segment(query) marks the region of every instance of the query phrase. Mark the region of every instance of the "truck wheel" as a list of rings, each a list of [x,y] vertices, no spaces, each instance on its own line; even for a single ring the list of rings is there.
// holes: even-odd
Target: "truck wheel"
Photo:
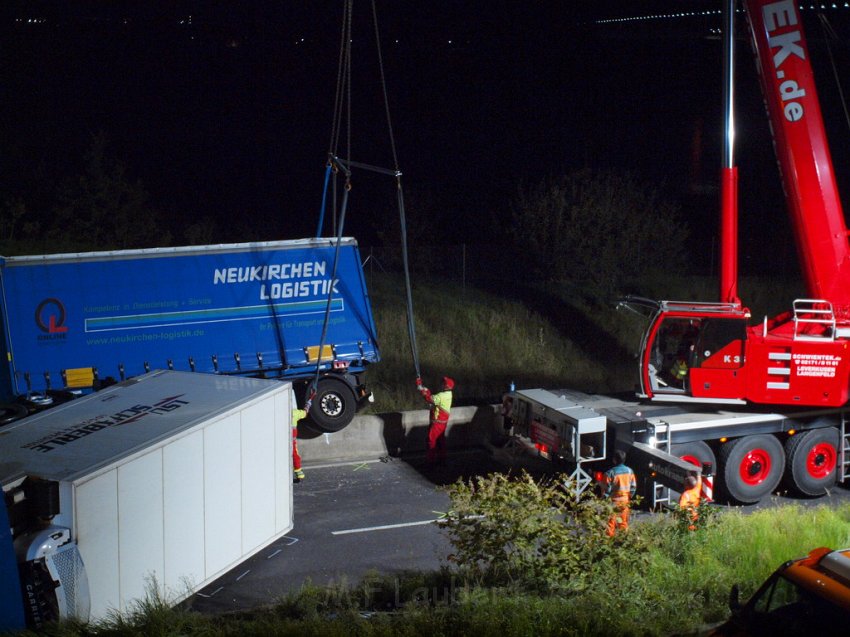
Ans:
[[[729,441],[720,448],[720,469],[718,475],[721,479],[723,492],[729,499],[742,504],[750,504],[755,503],[775,490],[783,475],[785,460],[784,450],[780,441],[771,435],[753,435]]]
[[[17,403],[4,403],[0,405],[0,426],[14,422],[29,415],[29,412],[25,406]]]
[[[322,433],[333,433],[341,430],[351,422],[356,412],[355,398],[353,392],[346,383],[337,379],[327,378],[319,381],[317,393],[314,399],[310,413],[310,419],[314,427]]]
[[[785,444],[787,463],[785,473],[785,484],[803,496],[822,496],[836,481],[839,452],[839,431],[832,426],[819,429],[809,430],[790,437]]]

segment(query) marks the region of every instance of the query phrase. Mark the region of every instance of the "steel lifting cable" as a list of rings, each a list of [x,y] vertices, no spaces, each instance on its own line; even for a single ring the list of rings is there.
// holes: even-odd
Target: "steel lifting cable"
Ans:
[[[350,190],[350,172],[346,169],[346,184],[344,191],[338,228],[338,232],[336,236],[334,256],[329,288],[317,358],[315,375],[312,384],[308,387],[307,398],[310,399],[316,394],[318,386],[325,343],[332,304],[334,288],[339,259],[339,253],[344,226],[345,216],[347,208],[348,195]]]
[[[421,374],[416,340],[414,315],[407,246],[406,222],[401,174],[399,166],[389,105],[389,101],[383,64],[382,51],[375,0],[372,0],[372,11],[382,91],[387,122],[389,138],[396,175],[397,190],[400,224],[400,236],[405,282],[408,330],[410,347],[416,378],[420,378]]]
[[[340,39],[340,51],[331,137],[326,168],[319,222],[316,234],[317,239],[321,237],[329,183],[332,173],[336,173],[338,164],[335,160],[340,134],[342,129],[343,111],[346,110],[347,152],[350,158],[351,148],[351,56],[353,0],[347,0],[344,7]],[[336,218],[336,182],[334,178],[334,211],[333,220],[336,238],[333,263],[321,335],[317,354],[315,375],[312,382],[308,385],[306,399],[311,400],[317,393],[326,338],[333,298],[333,291],[338,267],[339,255],[349,192],[351,188],[349,169],[343,167],[346,179],[339,223]]]
[[[353,0],[347,0],[344,5],[339,50],[337,79],[331,129],[331,136],[328,152],[328,161],[326,167],[319,218],[316,234],[316,238],[321,238],[328,195],[328,190],[331,176],[338,171],[332,159],[338,154],[339,139],[342,128],[343,111],[344,105],[348,103],[347,140],[347,156],[350,156],[350,143],[351,65],[352,22]],[[334,212],[333,216],[334,234],[336,230],[336,180],[334,179],[334,191],[333,196]]]
[[[332,304],[333,284],[335,279],[349,193],[351,189],[351,165],[393,175],[396,180],[401,232],[401,244],[405,279],[408,333],[416,378],[421,376],[416,338],[407,246],[406,222],[402,183],[390,113],[375,0],[372,0],[372,13],[384,105],[394,169],[390,171],[351,161],[351,33],[353,0],[347,0],[344,11],[337,84],[329,159],[326,170],[319,224],[316,235],[320,238],[331,174],[341,168],[345,174],[346,180],[336,236],[336,245],[329,292],[326,306],[314,380],[308,390],[308,397],[315,395],[320,375],[322,358]],[[336,153],[341,133],[344,110],[346,115],[346,129],[347,161],[340,159]],[[334,205],[336,204],[335,179],[334,181]],[[336,214],[333,220],[336,226]]]
[[[850,115],[840,79],[834,57],[830,41],[839,39],[837,34],[825,15],[822,10],[818,14],[824,35],[831,66],[836,83],[845,117],[845,121],[850,129]]]

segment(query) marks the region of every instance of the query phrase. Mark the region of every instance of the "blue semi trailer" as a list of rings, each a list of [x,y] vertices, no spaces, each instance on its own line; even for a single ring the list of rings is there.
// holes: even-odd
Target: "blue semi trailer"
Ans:
[[[360,378],[367,366],[380,360],[376,333],[356,240],[343,237],[337,247],[335,238],[15,257],[0,259],[0,306],[5,364],[0,364],[0,421],[10,422],[43,408],[47,404],[158,368],[292,380],[300,399],[318,373],[317,391],[309,417],[314,427],[323,432],[339,431],[351,421],[358,406],[373,398]]]

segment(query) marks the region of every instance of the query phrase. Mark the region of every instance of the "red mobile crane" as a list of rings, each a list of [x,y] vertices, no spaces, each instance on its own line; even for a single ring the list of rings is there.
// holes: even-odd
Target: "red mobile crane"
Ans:
[[[724,11],[727,123],[722,176],[720,301],[716,302],[652,301],[631,296],[622,302],[649,315],[650,321],[641,343],[639,402],[562,390],[521,390],[514,392],[512,419],[519,438],[528,438],[540,455],[573,466],[579,492],[592,483],[582,464],[608,460],[614,447],[628,451],[629,461],[646,480],[642,489],[651,506],[667,500],[666,487],[678,489],[689,468],[711,469],[718,492],[724,500],[751,504],[774,491],[783,480],[789,488],[808,496],[824,494],[834,483],[850,478],[850,396],[850,247],[799,11],[793,0],[743,0],[808,294],[785,313],[750,326],[751,313],[737,296],[737,170],[733,161],[734,0],[728,0]]]
[[[799,11],[793,0],[744,0],[748,22],[809,298],[796,300],[791,310],[756,325],[749,325],[750,313],[737,296],[736,220],[737,216],[737,170],[731,159],[732,133],[727,134],[722,190],[720,302],[710,303],[628,301],[652,307],[653,315],[642,342],[640,361],[641,396],[657,401],[822,406],[844,406],[850,397],[850,246]],[[674,366],[687,364],[687,374],[677,379]]]

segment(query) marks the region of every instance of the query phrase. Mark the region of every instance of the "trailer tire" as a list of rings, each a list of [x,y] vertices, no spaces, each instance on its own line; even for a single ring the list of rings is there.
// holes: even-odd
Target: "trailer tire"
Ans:
[[[2,403],[0,406],[0,426],[12,423],[29,415],[29,410],[24,405],[16,403]]]
[[[742,504],[754,504],[774,491],[777,487],[784,473],[785,455],[783,447],[777,438],[771,435],[762,434],[748,436],[729,441],[721,447],[719,460],[720,466],[718,475],[721,479],[722,491],[729,500]]]
[[[840,440],[839,431],[833,427],[826,427],[802,432],[788,438],[785,444],[785,451],[787,459],[785,474],[785,485],[803,496],[820,496],[836,483],[840,448]]]
[[[312,406],[309,415],[311,424],[321,433],[335,433],[346,427],[352,420],[356,412],[356,401],[352,389],[343,381],[332,378],[324,378],[319,381],[316,395],[313,400]]]

